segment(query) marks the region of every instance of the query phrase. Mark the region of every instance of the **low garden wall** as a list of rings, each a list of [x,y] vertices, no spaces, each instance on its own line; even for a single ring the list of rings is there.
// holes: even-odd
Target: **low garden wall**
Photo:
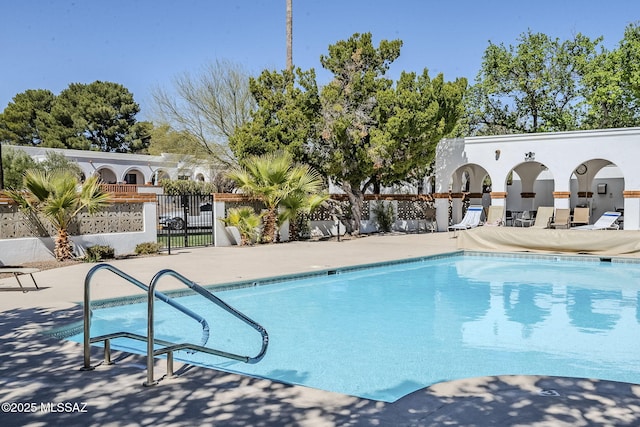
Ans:
[[[425,219],[425,209],[433,207],[433,200],[430,195],[420,195],[398,194],[379,195],[367,194],[364,199],[363,214],[360,226],[360,232],[365,234],[379,232],[380,228],[375,213],[374,206],[378,204],[390,204],[393,209],[395,219],[392,225],[392,231],[407,232],[418,232],[432,230],[431,225]],[[336,214],[336,205],[344,214],[349,211],[347,197],[341,194],[331,195],[331,203],[316,210],[310,215],[308,235],[302,237],[320,237],[337,236],[339,227],[340,234],[344,234],[346,229],[343,218]],[[261,204],[242,194],[214,193],[214,218],[225,218],[228,209],[243,206],[252,206],[257,213],[263,208]],[[215,240],[215,246],[228,246],[236,243],[231,231],[226,228],[220,221],[216,221]],[[282,226],[280,233],[281,240],[286,242],[289,238],[288,223]],[[342,220],[338,228],[338,219]]]
[[[78,220],[68,229],[79,256],[85,248],[95,245],[104,245],[111,246],[117,255],[124,255],[133,253],[137,244],[156,241],[156,229],[157,219],[155,194],[127,193],[112,193],[114,203],[107,209],[93,216],[83,213],[79,215]],[[40,221],[45,228],[40,229],[32,225],[12,202],[9,198],[0,194],[0,265],[13,265],[36,261],[43,261],[55,259],[53,253],[56,230],[44,218]]]
[[[81,257],[85,248],[95,245],[105,245],[113,248],[117,256],[131,254],[139,243],[156,242],[158,224],[156,194],[157,190],[145,192],[124,191],[112,193],[114,203],[107,209],[93,216],[83,213],[69,231],[77,252]],[[44,229],[35,229],[7,196],[0,195],[0,265],[19,265],[27,262],[52,260],[56,230],[43,220]],[[395,219],[392,226],[392,231],[415,232],[429,230],[424,220],[424,209],[433,204],[429,195],[366,195],[360,229],[361,233],[372,233],[380,231],[374,208],[376,204],[384,203],[392,205]],[[344,213],[348,212],[348,204],[345,195],[331,195],[331,206],[321,207],[309,216],[309,229],[303,232],[302,238],[334,236],[338,234],[338,218],[335,208],[337,204]],[[264,208],[261,203],[239,194],[215,193],[214,197],[213,218],[224,218],[229,208],[250,205],[258,212]],[[214,246],[228,246],[237,244],[233,231],[227,229],[221,221],[215,221]],[[282,226],[280,232],[281,241],[289,240],[288,222]],[[346,229],[342,220],[339,230],[342,235]]]

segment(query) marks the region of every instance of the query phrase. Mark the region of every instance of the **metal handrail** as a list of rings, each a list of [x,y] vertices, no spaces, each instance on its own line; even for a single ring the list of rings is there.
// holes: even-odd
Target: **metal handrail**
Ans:
[[[147,382],[143,385],[150,386],[156,384],[153,373],[154,367],[154,356],[167,353],[168,366],[172,361],[172,355],[173,351],[181,349],[189,349],[204,352],[242,361],[246,363],[257,363],[265,356],[269,340],[267,331],[259,324],[227,304],[206,289],[173,270],[165,269],[158,272],[151,281],[148,290],[148,322],[147,345]],[[191,289],[250,326],[261,334],[262,340],[262,345],[258,355],[251,357],[225,352],[191,344],[178,344],[163,349],[155,350],[154,319],[154,301],[155,289],[158,283],[159,279],[168,275],[177,279]],[[172,368],[167,370],[171,373]]]
[[[103,263],[97,265],[90,269],[85,278],[84,287],[84,305],[83,309],[84,329],[84,339],[83,343],[84,349],[84,359],[83,370],[92,370],[90,359],[90,344],[92,340],[90,336],[91,311],[90,286],[91,279],[96,272],[104,269],[112,272],[146,292],[148,296],[152,294],[149,290],[148,286],[112,265]],[[208,341],[210,330],[208,323],[205,318],[178,303],[166,295],[159,291],[154,291],[153,295],[157,298],[175,308],[200,323],[203,327],[202,346],[204,346]],[[120,336],[125,336],[131,338],[128,333],[122,332]],[[94,339],[93,342],[99,341],[99,339]],[[107,352],[105,352],[105,360],[107,357]]]

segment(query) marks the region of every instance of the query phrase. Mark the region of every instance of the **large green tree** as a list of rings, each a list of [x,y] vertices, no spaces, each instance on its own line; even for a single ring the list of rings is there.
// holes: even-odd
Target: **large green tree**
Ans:
[[[434,162],[436,145],[441,139],[454,131],[464,113],[463,99],[467,88],[467,79],[459,78],[452,82],[445,81],[443,74],[438,74],[434,79],[429,78],[428,70],[424,70],[422,74],[410,73],[402,73],[395,86],[379,93],[375,115],[378,126],[372,129],[372,139],[377,150],[374,166],[375,172],[369,179],[375,188],[380,185],[387,186],[408,182],[420,184]]]
[[[377,48],[373,46],[371,33],[354,35],[329,47],[329,55],[321,57],[322,66],[334,74],[333,80],[321,90],[322,126],[321,137],[307,143],[310,160],[346,193],[351,207],[348,224],[350,234],[358,234],[365,193],[382,185],[394,184],[413,177],[420,179],[432,160],[437,142],[452,131],[464,111],[461,104],[466,87],[466,79],[459,79],[454,82],[445,82],[442,74],[431,80],[426,69],[419,77],[414,73],[403,73],[396,85],[384,76],[390,65],[399,55],[402,42],[382,40]]]
[[[44,140],[51,144],[62,145],[69,148],[80,149],[92,149],[108,152],[133,152],[143,150],[149,142],[145,134],[145,129],[138,124],[135,117],[139,110],[139,106],[134,100],[133,95],[123,86],[117,83],[97,81],[90,84],[73,83],[58,96],[51,111],[51,120],[48,126],[43,129]]]
[[[602,39],[592,40],[578,33],[572,40],[561,41],[540,33],[534,33],[529,30],[518,38],[518,44],[506,46],[502,44],[497,45],[490,42],[484,54],[480,71],[468,99],[468,117],[471,134],[493,134],[565,131],[579,128],[581,121],[581,76],[585,73],[587,64],[597,56],[596,48]]]
[[[265,71],[256,79],[251,79],[251,89],[258,105],[251,122],[239,128],[229,141],[238,158],[283,150],[292,153],[297,160],[308,163],[341,188],[348,196],[351,207],[349,231],[358,234],[365,192],[412,179],[421,180],[433,159],[437,142],[454,129],[464,111],[462,101],[467,83],[464,78],[448,83],[441,74],[431,79],[426,70],[421,74],[403,73],[397,83],[384,77],[389,65],[400,55],[401,41],[381,41],[378,47],[373,46],[371,33],[354,35],[329,47],[329,54],[321,57],[322,66],[334,74],[334,79],[319,92],[313,70],[305,71],[300,70],[277,72]]]
[[[384,77],[391,63],[398,58],[402,44],[400,40],[382,40],[377,48],[373,45],[371,33],[355,34],[347,40],[338,42],[330,46],[328,55],[322,55],[320,59],[323,67],[333,73],[333,80],[321,90],[321,97],[323,125],[321,138],[317,139],[312,147],[312,156],[326,174],[335,181],[347,195],[351,208],[351,222],[347,225],[349,233],[358,234],[365,192],[379,169],[382,147],[376,146],[376,141],[372,136],[372,132],[378,125],[375,115],[379,95],[392,87],[392,81]]]
[[[314,70],[307,71],[297,70],[280,72],[264,70],[258,78],[250,78],[250,89],[258,108],[251,114],[251,120],[240,126],[230,138],[229,145],[238,159],[253,155],[259,155],[280,150],[286,150],[292,153],[300,160],[306,161],[305,145],[310,140],[317,138],[320,120],[320,103]]]
[[[15,96],[12,101],[0,115],[0,140],[13,144],[60,148],[87,149],[114,152],[133,152],[144,151],[149,142],[150,123],[136,121],[135,116],[140,110],[132,95],[124,86],[116,83],[97,81],[90,84],[72,83],[57,96],[46,90],[29,90]]]
[[[37,90],[28,90],[15,96],[0,115],[0,141],[11,143],[15,145],[39,145],[43,143],[41,134],[41,130],[45,120],[50,113],[55,100],[55,96],[51,91],[39,89]]]
[[[585,119],[582,127],[591,129],[640,126],[640,29],[637,25],[631,24],[626,28],[624,36],[617,49],[610,51],[604,50],[587,64],[583,78],[583,88],[585,111]]]
[[[639,23],[631,24],[625,29],[624,37],[620,44],[619,48],[622,66],[622,83],[627,86],[632,93],[636,100],[636,107],[637,102],[640,98],[640,21]]]

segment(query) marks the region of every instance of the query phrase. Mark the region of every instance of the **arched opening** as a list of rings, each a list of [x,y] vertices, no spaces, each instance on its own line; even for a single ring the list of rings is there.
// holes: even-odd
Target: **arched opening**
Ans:
[[[617,211],[624,214],[624,196],[625,182],[623,174],[619,167],[611,161],[604,159],[592,159],[578,163],[571,176],[571,209],[578,207],[588,208],[591,224],[607,211]],[[619,221],[621,228],[623,224],[623,217]]]
[[[506,181],[507,194],[506,203],[507,215],[511,215],[515,224],[528,224],[528,222],[517,221],[517,218],[534,219],[539,206],[554,206],[554,195],[555,181],[552,173],[548,170],[544,164],[536,161],[526,161],[519,164],[512,169],[507,176]]]
[[[157,185],[163,180],[169,180],[170,176],[168,172],[164,170],[160,169],[159,169],[154,172],[152,184]]]
[[[98,169],[97,170],[96,172],[99,176],[101,181],[106,184],[116,184],[117,182],[117,177],[115,173],[110,169],[106,167],[102,167]]]
[[[145,183],[145,181],[144,176],[142,172],[134,168],[132,168],[127,171],[124,175],[122,181],[126,184],[141,185]]]
[[[466,164],[461,166],[452,174],[449,188],[451,195],[451,199],[449,202],[449,223],[455,223],[462,219],[469,205],[481,205],[486,208],[491,204],[490,194],[491,188],[491,179],[487,171],[481,166],[477,164]]]

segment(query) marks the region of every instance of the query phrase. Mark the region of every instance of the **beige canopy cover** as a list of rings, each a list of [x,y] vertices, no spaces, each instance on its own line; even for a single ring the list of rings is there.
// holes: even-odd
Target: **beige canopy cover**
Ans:
[[[586,230],[546,229],[507,227],[479,227],[471,230],[465,230],[459,233],[457,243],[458,249],[484,251],[517,252],[577,253],[604,255],[640,255],[640,231],[606,230]]]

